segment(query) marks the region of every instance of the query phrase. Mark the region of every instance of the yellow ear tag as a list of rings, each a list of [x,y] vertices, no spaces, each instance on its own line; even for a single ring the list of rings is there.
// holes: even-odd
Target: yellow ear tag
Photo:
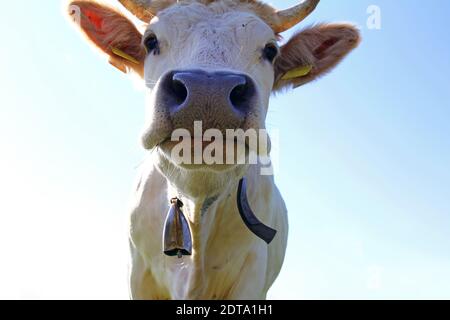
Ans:
[[[305,66],[303,66],[292,70],[287,72],[282,78],[282,80],[290,80],[308,75],[311,71],[313,68],[313,66],[309,65]]]
[[[126,60],[135,64],[140,64],[139,61],[134,58],[121,50],[116,48],[112,48],[112,52],[116,55]]]

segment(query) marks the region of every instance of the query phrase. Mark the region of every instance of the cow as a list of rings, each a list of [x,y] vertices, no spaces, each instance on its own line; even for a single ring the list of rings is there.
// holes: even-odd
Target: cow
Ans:
[[[120,71],[136,73],[144,81],[147,95],[145,127],[141,142],[150,155],[141,168],[131,211],[129,235],[131,253],[130,294],[132,299],[168,300],[173,299],[218,299],[229,300],[252,299],[263,300],[280,272],[286,252],[288,233],[287,208],[272,176],[261,174],[261,163],[209,164],[203,163],[181,164],[174,159],[173,150],[177,145],[172,139],[175,129],[192,133],[195,123],[201,121],[204,130],[264,130],[271,93],[296,88],[317,79],[330,71],[360,43],[359,29],[349,24],[316,24],[300,31],[284,42],[280,34],[297,25],[313,12],[320,0],[306,0],[291,8],[280,10],[256,0],[119,0],[123,7],[144,23],[145,31],[141,30],[118,9],[93,0],[69,1],[69,13],[88,40],[109,58],[109,62]],[[201,143],[201,151],[208,146]]]

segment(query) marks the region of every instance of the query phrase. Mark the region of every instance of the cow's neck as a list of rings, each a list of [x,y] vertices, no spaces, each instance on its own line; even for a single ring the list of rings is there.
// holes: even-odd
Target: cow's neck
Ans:
[[[190,224],[192,235],[194,256],[199,255],[205,251],[208,244],[218,231],[226,229],[231,225],[243,224],[237,208],[237,194],[239,181],[243,175],[224,174],[216,179],[210,179],[197,175],[183,176],[184,180],[179,177],[173,181],[169,181],[168,198],[178,197],[184,204],[183,211]],[[245,175],[252,175],[252,170]],[[197,189],[199,185],[205,187]],[[198,192],[198,190],[205,190],[205,192]]]
[[[171,181],[168,190],[168,197],[178,197],[184,204],[182,210],[184,214],[189,222],[192,236],[192,253],[188,279],[185,288],[187,297],[201,297],[203,293],[201,289],[204,282],[204,277],[208,262],[211,261],[211,254],[212,248],[220,247],[220,250],[234,252],[233,248],[228,248],[223,244],[217,242],[224,238],[221,234],[226,233],[230,226],[235,225],[242,222],[237,211],[236,197],[239,180],[233,180],[229,179],[228,183],[224,184],[221,190],[216,189],[211,192],[202,194],[198,194],[194,197],[188,194],[183,186],[175,187]],[[186,181],[185,185],[189,185],[191,181]]]
[[[171,181],[169,181],[168,197],[178,197],[184,204],[183,211],[191,224],[193,225],[193,232],[195,233],[197,225],[202,228],[205,223],[212,222],[220,223],[222,219],[216,216],[224,210],[236,206],[236,198],[239,178],[235,178],[219,183],[220,188],[211,186],[206,193],[197,193],[193,195],[186,190],[185,186],[192,184],[196,184],[189,181],[186,181],[180,185],[176,185]],[[206,228],[201,229],[207,229],[207,225]]]

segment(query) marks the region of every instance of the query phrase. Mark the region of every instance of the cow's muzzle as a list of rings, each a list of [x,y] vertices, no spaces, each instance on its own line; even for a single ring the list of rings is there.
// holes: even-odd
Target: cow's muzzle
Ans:
[[[249,114],[255,106],[257,96],[255,83],[250,77],[244,74],[226,71],[214,72],[209,72],[202,70],[180,70],[167,73],[162,79],[157,94],[157,103],[170,115],[174,129],[181,128],[190,129],[195,121],[202,121],[204,129],[217,129],[221,130],[241,128]]]

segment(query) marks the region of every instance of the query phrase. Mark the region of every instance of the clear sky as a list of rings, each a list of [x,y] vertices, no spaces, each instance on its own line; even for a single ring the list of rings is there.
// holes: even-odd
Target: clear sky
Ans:
[[[447,0],[434,0],[423,9],[423,1],[413,0],[322,0],[317,10],[303,25],[321,21],[352,21],[362,29],[363,44],[331,74],[317,82],[273,98],[268,119],[269,127],[280,131],[280,164],[276,179],[288,206],[290,219],[290,236],[285,266],[268,297],[276,299],[450,298],[450,85],[450,43],[448,39],[448,15],[450,4]],[[8,1],[0,12],[0,151],[0,298],[127,298],[127,210],[136,168],[145,156],[138,142],[144,119],[144,93],[129,79],[108,65],[104,58],[88,47],[63,17],[60,1],[28,1]],[[373,4],[381,8],[382,30],[369,30],[366,25],[368,7]],[[278,8],[294,4],[295,0],[272,1]]]

